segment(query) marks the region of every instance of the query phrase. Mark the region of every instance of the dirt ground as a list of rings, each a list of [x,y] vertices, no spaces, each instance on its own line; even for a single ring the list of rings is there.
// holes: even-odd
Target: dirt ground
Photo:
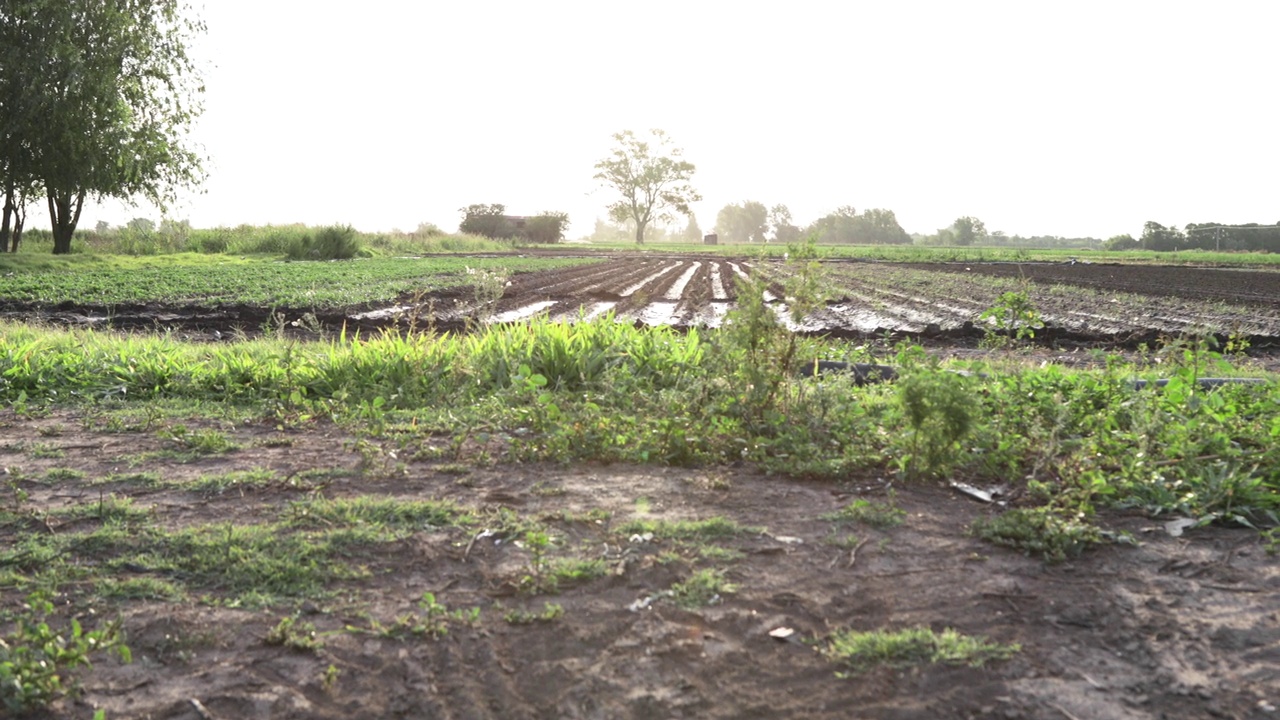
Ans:
[[[86,476],[75,481],[21,481],[30,508],[49,509],[98,501],[105,492],[132,498],[166,527],[253,520],[307,495],[447,498],[478,510],[502,507],[544,522],[565,550],[607,561],[609,575],[548,595],[527,596],[512,589],[528,553],[471,529],[421,531],[362,560],[373,570],[370,579],[343,583],[328,600],[301,603],[302,618],[322,632],[324,648],[300,652],[266,644],[266,634],[288,610],[248,611],[197,602],[130,601],[96,608],[99,617],[122,614],[134,663],[104,657],[83,677],[84,693],[47,716],[85,719],[100,707],[112,718],[183,720],[282,718],[1026,718],[1053,720],[1152,720],[1158,718],[1272,718],[1280,705],[1280,561],[1266,553],[1255,532],[1209,527],[1172,537],[1161,520],[1112,513],[1103,516],[1105,527],[1131,532],[1138,544],[1104,546],[1057,566],[976,540],[966,530],[973,520],[1000,510],[939,484],[897,484],[872,475],[820,483],[768,476],[743,466],[693,470],[607,465],[491,465],[469,469],[422,459],[389,476],[364,469],[351,441],[334,427],[282,433],[268,426],[218,425],[241,449],[184,461],[153,454],[168,447],[154,432],[112,432],[66,410],[33,420],[0,410],[0,467],[39,479],[52,468],[79,468]],[[867,671],[846,677],[816,650],[834,629],[895,629],[920,625],[1022,645],[1015,657],[980,668],[929,665]],[[703,519],[718,516],[764,529],[715,541],[732,552],[717,562],[737,589],[702,609],[682,610],[660,595],[694,566],[670,541],[622,537],[614,529],[629,519]],[[443,638],[386,638],[343,630],[361,623],[360,609],[389,620],[429,591],[451,608],[481,608],[478,622],[453,626]],[[880,529],[823,518],[858,498],[892,502],[907,513],[901,525]],[[273,470],[281,482],[203,494],[188,489],[195,477],[254,468]],[[563,605],[564,615],[548,623],[512,624],[502,618],[511,609],[540,610],[548,600]],[[97,483],[113,473],[157,473],[163,484]],[[57,525],[0,528],[0,543],[12,543],[19,532],[70,532]],[[337,470],[322,484],[289,481],[316,468]],[[798,631],[789,641],[769,636],[781,626]],[[3,607],[15,608],[21,597],[3,589]]]

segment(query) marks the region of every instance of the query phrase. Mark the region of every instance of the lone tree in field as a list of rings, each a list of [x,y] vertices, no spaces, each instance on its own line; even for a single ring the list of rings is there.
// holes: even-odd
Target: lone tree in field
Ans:
[[[607,206],[612,219],[618,222],[635,221],[637,244],[643,244],[646,229],[652,221],[669,222],[674,219],[673,210],[688,217],[691,213],[690,204],[702,199],[689,182],[696,166],[680,158],[683,151],[673,146],[664,130],[650,130],[648,139],[642,139],[628,129],[613,136],[617,145],[610,156],[596,163],[596,178],[601,185],[617,192],[621,198]]]
[[[184,142],[187,131],[202,111],[203,82],[186,46],[204,27],[183,0],[6,0],[0,11],[0,168],[5,198],[5,228],[9,214],[31,194],[42,193],[47,199],[56,254],[67,253],[86,197],[131,200],[140,196],[162,208],[176,199],[176,189],[197,185],[204,177],[200,156]]]

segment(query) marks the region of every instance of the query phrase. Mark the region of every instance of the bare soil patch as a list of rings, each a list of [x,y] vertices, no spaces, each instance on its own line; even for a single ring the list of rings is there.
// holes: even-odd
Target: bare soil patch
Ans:
[[[151,509],[157,524],[169,529],[271,518],[293,501],[315,496],[453,500],[483,518],[468,528],[425,529],[357,555],[369,577],[338,583],[327,597],[269,610],[228,609],[209,589],[182,601],[120,600],[96,604],[96,618],[122,615],[135,662],[103,659],[83,676],[85,694],[54,709],[47,717],[82,718],[103,707],[111,718],[672,718],[1264,718],[1280,700],[1280,568],[1251,531],[1207,527],[1173,538],[1159,521],[1115,512],[1102,516],[1103,525],[1132,533],[1138,544],[1105,546],[1058,566],[981,542],[966,531],[972,520],[998,511],[939,484],[888,485],[874,474],[822,484],[766,475],[745,466],[691,470],[586,464],[461,466],[441,460],[413,459],[402,473],[372,466],[342,430],[320,424],[282,433],[269,426],[190,421],[189,428],[222,431],[239,449],[196,457],[176,455],[154,428],[112,433],[98,418],[64,409],[35,419],[0,411],[0,462],[14,486],[28,493],[28,521],[0,525],[0,543],[29,532],[69,533],[78,526],[36,520],[57,508],[94,503],[110,493]],[[931,665],[875,669],[845,677],[816,650],[835,628],[894,629],[919,625],[951,629],[1023,647],[1013,659],[978,668]],[[547,595],[516,589],[531,556],[509,539],[482,534],[499,508],[543,523],[557,539],[556,554],[605,561],[607,574]],[[478,621],[452,624],[442,637],[386,637],[350,630],[412,610],[425,591],[452,608],[480,608]],[[714,539],[715,556],[668,539],[625,536],[617,529],[632,519],[683,520],[717,517],[759,529]],[[682,609],[661,594],[702,567],[717,567],[736,588],[705,607]],[[902,525],[881,528],[824,519],[856,499],[893,503],[907,514]],[[270,629],[295,610],[321,634],[323,648],[299,652],[265,642]],[[278,479],[265,485],[193,491],[198,477],[266,468]],[[562,605],[564,614],[551,621],[516,625],[503,619],[510,610],[541,611],[548,601]],[[71,606],[83,614],[86,588],[68,587]],[[781,626],[798,631],[789,642],[768,635]],[[6,588],[0,600],[11,611],[22,599]],[[59,480],[56,468],[76,468],[83,476]],[[448,439],[427,437],[417,450],[446,445]]]

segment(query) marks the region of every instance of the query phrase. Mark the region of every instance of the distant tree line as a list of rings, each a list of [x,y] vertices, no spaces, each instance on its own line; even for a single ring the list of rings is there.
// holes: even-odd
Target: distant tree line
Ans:
[[[459,232],[487,237],[492,239],[519,240],[527,242],[546,244],[561,242],[569,225],[568,214],[561,212],[544,212],[535,216],[508,216],[504,204],[474,204],[458,210],[464,215],[459,227]]]
[[[843,206],[802,228],[794,224],[789,208],[782,203],[769,208],[757,200],[727,205],[718,212],[715,230],[721,241],[729,243],[790,243],[802,237],[814,237],[818,243],[837,244],[908,244],[912,239],[900,226],[893,211],[884,209],[870,209],[859,213],[851,206]]]
[[[1175,226],[1165,226],[1153,221],[1147,221],[1140,238],[1135,239],[1128,235],[1117,236],[1109,239],[1103,246],[1107,249],[1115,250],[1138,249],[1161,251],[1196,250],[1221,251],[1280,252],[1280,222],[1273,226],[1254,223],[1239,225],[1226,225],[1218,223],[1191,223],[1180,229]]]

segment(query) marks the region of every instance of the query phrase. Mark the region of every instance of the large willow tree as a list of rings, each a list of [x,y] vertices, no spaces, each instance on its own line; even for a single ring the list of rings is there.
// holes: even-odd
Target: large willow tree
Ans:
[[[42,193],[47,201],[56,253],[70,253],[71,241],[86,198],[146,199],[162,207],[174,201],[178,188],[194,186],[204,179],[201,157],[186,139],[191,125],[202,111],[203,84],[197,66],[187,52],[191,39],[205,30],[202,22],[180,0],[0,0],[0,163],[5,199],[3,229],[8,233],[10,213],[19,213],[26,200]]]

